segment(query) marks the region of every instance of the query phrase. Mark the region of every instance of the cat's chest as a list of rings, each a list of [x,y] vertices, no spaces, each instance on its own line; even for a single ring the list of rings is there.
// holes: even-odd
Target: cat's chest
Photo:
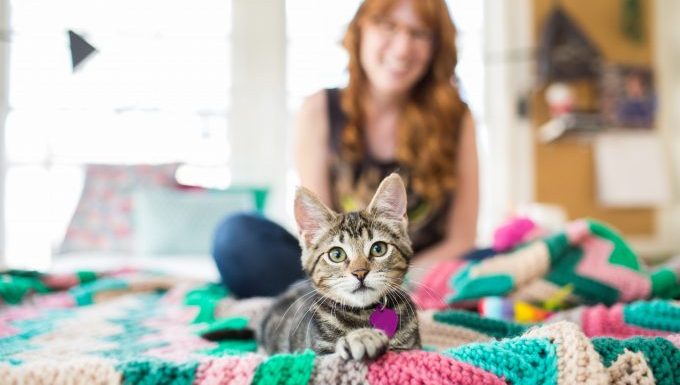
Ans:
[[[320,323],[325,323],[342,331],[360,328],[377,328],[385,331],[389,334],[393,334],[398,328],[401,318],[398,307],[387,307],[383,308],[377,305],[375,308],[361,309],[345,309],[333,308],[333,306],[322,309],[318,314]]]

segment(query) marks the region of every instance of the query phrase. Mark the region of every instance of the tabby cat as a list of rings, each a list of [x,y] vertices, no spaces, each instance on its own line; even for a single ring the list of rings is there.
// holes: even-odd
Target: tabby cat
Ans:
[[[401,286],[413,253],[407,232],[406,205],[406,191],[401,178],[396,174],[392,174],[383,180],[368,207],[362,211],[340,214],[328,209],[310,190],[298,188],[295,201],[295,216],[300,233],[300,243],[302,247],[302,265],[309,279],[295,284],[285,293],[279,297],[263,319],[257,334],[261,344],[268,353],[299,352],[309,348],[320,354],[336,352],[345,359],[363,360],[376,358],[388,349],[399,350],[418,348],[420,343],[415,307]]]

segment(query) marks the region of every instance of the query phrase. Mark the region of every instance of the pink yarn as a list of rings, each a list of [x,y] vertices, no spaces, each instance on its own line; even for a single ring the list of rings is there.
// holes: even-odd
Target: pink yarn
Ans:
[[[647,329],[629,325],[625,323],[623,312],[623,304],[617,304],[610,308],[601,305],[585,308],[582,313],[581,318],[582,329],[585,335],[589,337],[606,336],[623,339],[635,336],[666,336],[670,334],[669,332],[651,329]]]
[[[667,339],[673,343],[676,347],[680,348],[680,334],[674,334],[666,336],[666,340]]]
[[[443,309],[447,307],[445,300],[446,297],[453,293],[449,283],[450,278],[466,263],[460,260],[452,260],[439,263],[432,267],[420,282],[416,284],[416,287],[412,294],[412,298],[416,305],[420,309]]]
[[[61,290],[70,288],[79,284],[80,282],[77,276],[73,274],[57,274],[53,275],[48,275],[43,278],[45,285],[53,289],[61,289]]]
[[[38,317],[42,312],[36,308],[26,305],[21,306],[5,308],[1,314],[0,312],[0,338],[11,336],[17,333],[19,330],[10,325],[11,322],[30,319]]]
[[[533,230],[536,226],[534,222],[531,219],[523,217],[512,218],[508,223],[501,226],[494,232],[493,249],[498,252],[506,251],[523,242],[525,236]]]
[[[398,352],[389,352],[373,363],[368,366],[368,382],[372,385],[404,384],[413,385],[430,385],[449,384],[453,385],[496,384],[500,385],[505,383],[501,378],[474,366],[457,361],[437,353],[421,351]]]
[[[650,296],[651,290],[651,283],[650,279],[624,266],[616,265],[609,262],[610,257],[614,248],[614,243],[600,238],[592,237],[581,241],[581,245],[583,252],[583,257],[577,267],[577,271],[581,276],[592,278],[597,281],[603,282],[619,290],[620,294],[619,301],[626,302],[630,302],[637,299],[644,299]]]
[[[186,327],[195,317],[196,312],[194,308],[185,308],[169,307],[163,315],[156,318],[147,320],[143,322],[143,326],[156,330],[157,332],[143,337],[141,341],[162,341],[166,343],[164,346],[149,350],[146,354],[154,357],[181,362],[187,359],[187,354],[201,350],[214,348],[217,344],[206,340],[195,334],[191,329]]]
[[[253,379],[256,369],[263,359],[262,355],[253,355],[218,358],[213,358],[203,361],[199,366],[196,371],[193,385],[249,385]]]
[[[570,244],[574,244],[578,243],[585,237],[591,235],[590,230],[589,223],[585,220],[577,220],[566,225],[565,232],[568,240]]]
[[[37,296],[34,301],[34,305],[39,308],[67,308],[76,307],[77,304],[71,293],[67,292],[58,292],[56,293],[47,295]]]

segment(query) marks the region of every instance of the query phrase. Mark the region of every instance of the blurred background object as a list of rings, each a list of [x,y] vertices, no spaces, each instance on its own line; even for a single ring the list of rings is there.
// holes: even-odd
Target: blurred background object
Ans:
[[[231,210],[256,208],[292,229],[292,193],[297,181],[291,162],[292,117],[304,96],[319,88],[341,86],[346,82],[346,55],[339,43],[342,33],[361,0],[213,0],[191,3],[175,0],[96,2],[85,1],[0,0],[0,201],[0,260],[9,266],[47,269],[57,258],[73,222],[84,218],[73,214],[91,199],[101,205],[88,212],[110,223],[100,244],[143,235],[135,233],[133,217],[143,218],[146,223],[158,223],[159,218],[135,210],[134,201],[154,194],[183,208],[172,211],[198,215],[207,207],[192,203],[195,193],[216,194],[212,202],[227,202]],[[674,0],[520,0],[448,1],[451,13],[458,28],[459,65],[456,76],[476,119],[481,173],[480,244],[489,243],[509,211],[522,207],[533,220],[552,224],[582,217],[595,217],[619,229],[640,253],[652,260],[680,252],[680,167],[680,32],[676,25],[680,15],[680,3]],[[124,189],[142,166],[174,167],[173,183],[134,183],[134,188]],[[87,175],[98,166],[124,167],[116,188],[88,190],[86,186],[103,186]],[[68,31],[78,35],[97,50],[75,72]],[[646,198],[615,205],[611,193],[635,192]],[[126,196],[112,209],[108,193]],[[139,191],[143,186],[163,187],[164,191]],[[148,244],[150,238],[130,242],[130,246]],[[232,197],[247,191],[245,200]],[[113,250],[90,250],[94,254]]]

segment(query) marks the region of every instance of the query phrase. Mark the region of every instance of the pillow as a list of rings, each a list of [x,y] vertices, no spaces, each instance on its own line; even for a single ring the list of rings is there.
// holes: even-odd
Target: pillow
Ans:
[[[267,190],[242,188],[223,190],[177,190],[144,188],[136,191],[134,195],[133,217],[135,232],[134,252],[142,254],[209,254],[215,229],[223,218],[233,213],[247,211],[262,211]]]
[[[132,224],[131,212],[132,206],[132,193],[135,188],[141,186],[171,187],[176,185],[175,174],[178,164],[164,164],[160,165],[88,165],[86,169],[85,183],[81,197],[67,230],[60,249],[61,253],[92,251],[121,252],[131,252],[133,247]]]

